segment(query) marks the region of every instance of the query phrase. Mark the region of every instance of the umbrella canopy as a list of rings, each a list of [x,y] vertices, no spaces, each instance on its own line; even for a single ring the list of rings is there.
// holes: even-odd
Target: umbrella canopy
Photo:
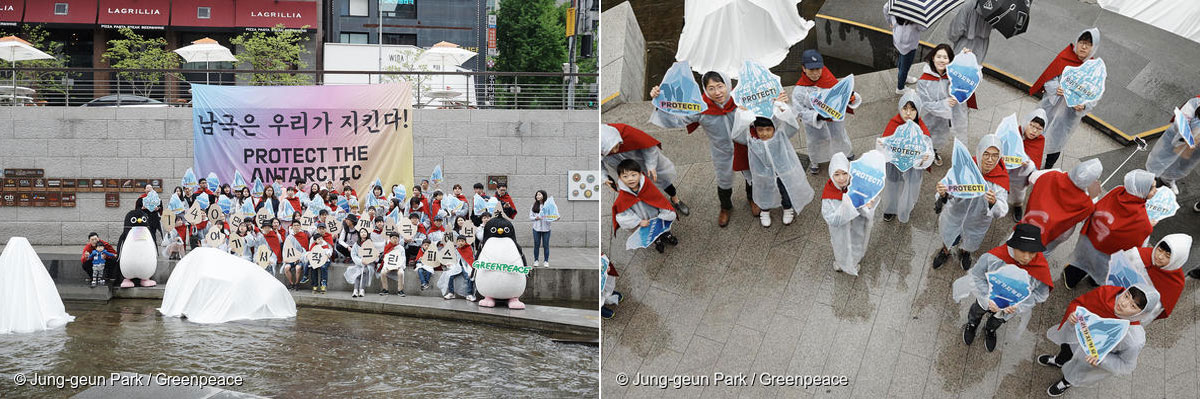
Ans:
[[[440,70],[446,70],[450,66],[458,66],[477,55],[477,53],[462,48],[455,44],[443,41],[422,52],[422,53],[415,62],[420,65],[438,66]]]
[[[187,62],[237,62],[237,60],[232,54],[230,49],[220,45],[217,41],[210,38],[205,38],[199,40],[193,41],[191,45],[174,50],[177,53]]]
[[[0,37],[0,59],[11,62],[28,60],[43,59],[52,59],[54,57],[35,48],[26,41],[15,36]]]
[[[954,8],[962,3],[965,0],[892,0],[892,5],[889,12],[892,16],[905,19],[923,26],[927,28],[933,23],[948,13]]]
[[[743,61],[752,60],[769,68],[780,64],[786,56],[791,46],[805,38],[814,24],[800,17],[796,5],[800,2],[796,0],[685,0],[685,25],[681,33],[676,57],[676,61],[687,61],[695,72],[717,71],[736,78]]]
[[[993,1],[978,2],[974,11],[987,20],[989,24],[1007,38],[1011,38],[1026,31],[1030,20],[1029,15],[1031,0],[993,0]]]

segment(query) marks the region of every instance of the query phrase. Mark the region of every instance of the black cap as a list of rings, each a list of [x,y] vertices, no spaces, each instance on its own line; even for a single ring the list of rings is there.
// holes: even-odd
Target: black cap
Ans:
[[[811,69],[816,69],[824,67],[823,59],[822,55],[815,49],[809,49],[802,52],[802,63],[804,68]]]
[[[1012,235],[1006,243],[1006,245],[1012,248],[1028,252],[1044,252],[1046,248],[1041,241],[1041,229],[1033,224],[1022,223],[1015,226]]]

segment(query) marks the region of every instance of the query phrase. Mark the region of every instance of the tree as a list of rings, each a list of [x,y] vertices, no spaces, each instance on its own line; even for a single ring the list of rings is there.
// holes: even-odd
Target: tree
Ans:
[[[252,32],[244,33],[232,39],[230,43],[241,47],[235,56],[241,64],[249,64],[252,70],[274,70],[279,71],[304,69],[309,65],[301,60],[301,55],[309,53],[303,44],[310,40],[299,31],[285,29],[284,25],[280,24],[268,32]],[[276,73],[255,73],[241,78],[248,78],[252,85],[288,85],[307,84],[312,81],[312,75]],[[301,29],[308,29],[307,25]]]
[[[70,58],[65,52],[64,43],[48,40],[49,33],[43,29],[40,25],[24,24],[18,32],[6,32],[0,33],[0,37],[11,36],[17,36],[28,42],[33,47],[55,57],[51,59],[28,60],[16,62],[16,66],[20,67],[43,68],[67,68]],[[52,92],[65,94],[69,91],[64,82],[64,78],[68,77],[68,73],[63,71],[19,71],[16,77],[19,85],[27,85],[41,93]],[[4,74],[5,80],[13,79],[12,75]],[[12,66],[10,61],[5,67]]]
[[[411,83],[414,97],[415,104],[423,104],[422,99],[422,94],[431,91],[432,87],[428,84],[432,75],[417,74],[413,75],[386,74],[381,76],[380,82],[392,82],[407,81]],[[402,51],[391,64],[383,69],[390,72],[430,71],[427,65],[417,63],[416,60],[427,50],[423,49]]]
[[[182,58],[176,53],[167,49],[167,41],[163,38],[148,38],[138,34],[128,27],[119,28],[119,33],[125,39],[116,39],[108,41],[109,48],[101,55],[114,69],[178,69]],[[167,77],[168,73],[158,72],[120,72],[116,75],[125,83],[132,87],[135,93],[146,97],[150,97],[152,90]],[[177,79],[183,80],[181,75],[175,73],[170,75]]]
[[[560,25],[560,9],[555,6],[553,0],[506,1],[497,14],[497,49],[499,53],[494,70],[508,72],[561,72],[562,63],[566,61],[566,53],[565,28]],[[548,78],[554,82],[558,78]]]

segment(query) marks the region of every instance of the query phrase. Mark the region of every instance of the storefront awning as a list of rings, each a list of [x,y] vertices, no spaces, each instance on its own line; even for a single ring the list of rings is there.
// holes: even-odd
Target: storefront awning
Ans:
[[[171,3],[167,1],[145,0],[100,0],[98,10],[98,23],[104,28],[115,28],[128,27],[136,29],[162,29],[169,24]]]
[[[22,21],[25,0],[0,0],[0,26],[15,26]]]
[[[282,23],[285,28],[298,29],[308,25],[308,29],[317,29],[317,14],[318,10],[316,1],[287,1],[265,0],[237,0],[236,5],[236,12],[234,20],[236,26],[249,29],[262,28],[270,28]]]
[[[234,26],[234,17],[235,9],[233,0],[172,0],[170,25],[174,26],[187,27],[210,27],[217,28]]]
[[[39,0],[26,3],[24,18],[24,23],[74,24],[95,24],[97,20],[97,0]]]

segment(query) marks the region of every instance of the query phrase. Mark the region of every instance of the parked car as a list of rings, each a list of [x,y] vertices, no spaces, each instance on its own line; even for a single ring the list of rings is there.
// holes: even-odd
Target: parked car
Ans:
[[[140,96],[125,94],[109,95],[94,99],[82,105],[84,107],[168,107],[168,104],[149,98]]]

